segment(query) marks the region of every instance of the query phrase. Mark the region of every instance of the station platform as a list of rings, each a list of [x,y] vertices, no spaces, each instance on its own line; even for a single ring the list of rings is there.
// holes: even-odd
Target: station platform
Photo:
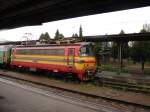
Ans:
[[[118,99],[125,101],[131,102],[138,103],[145,105],[150,106],[150,94],[141,93],[137,92],[133,92],[129,91],[119,90],[111,88],[104,87],[91,85],[92,84],[80,84],[68,83],[61,81],[57,80],[53,80],[53,79],[42,76],[38,76],[25,73],[19,73],[7,71],[0,70],[0,74],[2,74],[6,76],[9,76],[23,79],[35,81],[33,82],[39,82],[43,84],[50,85],[67,89],[72,89],[70,90],[78,91],[91,94],[100,96],[105,97],[111,98]],[[106,76],[110,78],[115,77],[111,74],[110,76],[109,74],[104,76],[106,77]],[[122,77],[121,77],[122,80],[126,79]],[[128,77],[125,78],[128,79]]]

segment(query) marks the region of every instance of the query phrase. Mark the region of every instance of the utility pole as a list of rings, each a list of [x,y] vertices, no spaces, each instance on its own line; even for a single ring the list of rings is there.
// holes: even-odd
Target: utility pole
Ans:
[[[23,39],[24,37],[26,40],[26,46],[28,44],[31,39],[32,41],[33,34],[31,33],[24,33]],[[29,37],[30,37],[30,38],[29,39]]]

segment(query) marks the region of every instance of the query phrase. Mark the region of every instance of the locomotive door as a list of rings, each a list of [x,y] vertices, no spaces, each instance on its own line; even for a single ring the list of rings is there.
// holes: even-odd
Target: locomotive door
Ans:
[[[68,65],[70,66],[74,66],[74,62],[75,50],[74,48],[69,48],[68,51]]]

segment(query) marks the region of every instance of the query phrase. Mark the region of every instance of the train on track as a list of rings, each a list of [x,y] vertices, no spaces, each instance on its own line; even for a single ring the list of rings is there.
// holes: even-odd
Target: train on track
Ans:
[[[95,57],[93,52],[93,48],[91,43],[84,42],[82,43],[64,44],[56,45],[58,44],[53,45],[49,45],[23,46],[5,46],[0,46],[0,64],[3,65],[12,67],[20,67],[32,69],[41,69],[50,71],[55,72],[71,73],[75,76],[81,80],[88,80],[93,78],[96,73],[96,62]]]

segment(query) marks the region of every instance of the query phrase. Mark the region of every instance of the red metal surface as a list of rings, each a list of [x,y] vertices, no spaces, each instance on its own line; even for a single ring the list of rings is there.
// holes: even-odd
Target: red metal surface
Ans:
[[[96,63],[96,61],[94,60],[84,60],[84,63]]]
[[[84,76],[82,75],[84,75],[84,71],[83,70],[79,70],[75,69],[75,67],[66,66],[56,65],[46,64],[36,63],[26,62],[22,62],[12,61],[10,64],[12,65],[26,67],[32,68],[43,69],[52,70],[56,70],[62,72],[72,73],[76,73],[76,74],[81,80]]]

